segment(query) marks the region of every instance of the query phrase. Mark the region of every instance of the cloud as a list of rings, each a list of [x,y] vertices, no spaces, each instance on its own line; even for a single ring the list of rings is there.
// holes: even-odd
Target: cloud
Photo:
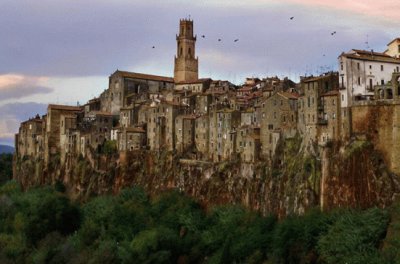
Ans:
[[[96,0],[77,1],[27,0],[21,1],[3,0],[1,5],[2,11],[0,18],[0,36],[6,36],[0,43],[0,62],[0,72],[6,73],[13,72],[31,76],[68,77],[107,76],[118,68],[157,74],[161,73],[171,76],[173,72],[173,59],[176,49],[175,37],[179,18],[191,16],[195,21],[195,31],[199,36],[205,33],[206,39],[198,38],[198,47],[197,54],[200,60],[200,67],[204,73],[213,72],[220,76],[235,72],[287,72],[289,67],[294,72],[304,72],[307,65],[320,65],[322,53],[326,55],[324,64],[336,64],[336,59],[340,52],[354,48],[365,48],[366,35],[369,35],[370,46],[376,50],[384,50],[386,45],[398,32],[398,21],[380,22],[382,12],[390,13],[399,4],[383,1],[384,8],[378,6],[381,2],[366,1],[366,7],[361,7],[361,0],[355,1],[358,6],[347,0],[340,4],[333,1],[303,0],[288,0],[280,1],[254,0],[246,1],[232,0],[213,1],[209,0],[191,1],[178,0],[170,1],[132,1],[122,0],[114,1]],[[232,69],[210,68],[220,64],[212,61],[217,59],[207,55],[207,50],[214,50],[226,58],[233,55],[240,60],[229,66]],[[339,33],[332,39],[329,33],[334,30]],[[235,38],[241,38],[235,46],[230,42]],[[220,36],[225,40],[221,44],[216,41]],[[295,21],[289,21],[289,17],[295,15]]]
[[[363,15],[370,17],[380,18],[380,19],[384,18],[388,20],[394,20],[398,22],[400,21],[400,13],[398,12],[400,9],[400,2],[391,0],[382,0],[378,1],[374,0],[341,0],[339,4],[337,0],[284,0],[287,2],[297,3],[299,4],[311,6],[319,6],[336,9]]]
[[[13,103],[7,104],[0,106],[0,112],[2,116],[0,120],[0,143],[9,144],[13,144],[14,140],[14,134],[18,132],[18,130],[20,123],[30,118],[35,116],[37,114],[42,115],[46,113],[47,108],[46,104],[35,103],[31,102],[32,103]]]
[[[46,82],[47,78],[41,77],[34,77],[30,76],[16,75],[9,74],[7,75],[0,75],[0,102],[9,99],[18,99],[36,94],[42,94],[49,93],[54,90],[50,88],[43,85]]]

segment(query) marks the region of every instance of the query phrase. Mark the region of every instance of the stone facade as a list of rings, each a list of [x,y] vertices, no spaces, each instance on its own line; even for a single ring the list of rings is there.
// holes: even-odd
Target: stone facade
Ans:
[[[180,21],[179,34],[176,38],[177,42],[177,56],[175,57],[174,78],[175,82],[180,83],[178,82],[195,81],[198,79],[198,58],[196,57],[195,50],[196,37],[193,34],[193,21],[184,19]]]
[[[262,107],[260,139],[262,147],[262,154],[265,159],[269,160],[273,157],[277,145],[280,138],[289,138],[294,136],[297,132],[297,118],[298,110],[297,106],[298,102],[298,94],[283,92],[278,92],[261,103]]]

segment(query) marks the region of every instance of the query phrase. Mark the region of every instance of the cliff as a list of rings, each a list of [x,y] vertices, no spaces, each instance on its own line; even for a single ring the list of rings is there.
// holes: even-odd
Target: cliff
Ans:
[[[93,195],[108,193],[118,193],[122,188],[139,185],[152,194],[168,189],[176,188],[195,198],[205,206],[228,203],[241,204],[265,214],[274,213],[281,217],[290,214],[302,214],[309,208],[317,206],[327,209],[338,207],[355,207],[366,208],[372,206],[386,207],[394,200],[400,191],[399,178],[388,170],[379,152],[375,150],[373,144],[361,139],[353,141],[346,146],[339,146],[332,144],[320,149],[320,153],[309,154],[302,145],[301,137],[296,138],[279,142],[276,158],[270,165],[262,162],[254,163],[245,163],[235,160],[218,163],[211,163],[185,159],[169,152],[136,151],[110,155],[99,155],[89,152],[86,158],[81,157],[67,157],[65,166],[60,166],[59,156],[53,156],[47,167],[42,160],[32,160],[28,158],[18,159],[15,163],[15,172],[14,177],[25,188],[45,184],[53,184],[59,181],[64,183],[71,197],[84,200]]]

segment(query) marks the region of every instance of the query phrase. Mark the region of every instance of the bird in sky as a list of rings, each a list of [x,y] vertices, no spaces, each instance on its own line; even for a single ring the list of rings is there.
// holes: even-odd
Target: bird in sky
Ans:
[[[203,38],[205,38],[205,35],[200,36]]]
[[[290,17],[290,20],[293,20],[294,18],[295,17]]]
[[[221,40],[222,39],[218,39],[219,43]]]
[[[155,46],[152,46],[152,49],[155,49]]]
[[[240,39],[235,39],[234,42],[238,42],[239,40]]]
[[[336,34],[336,31],[335,31],[331,33],[332,36]]]

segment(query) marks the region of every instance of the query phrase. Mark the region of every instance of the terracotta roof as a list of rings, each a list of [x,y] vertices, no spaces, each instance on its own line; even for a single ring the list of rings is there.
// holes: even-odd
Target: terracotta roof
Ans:
[[[174,79],[171,77],[160,76],[147,74],[139,73],[132,72],[122,71],[117,70],[117,71],[113,73],[113,75],[116,74],[120,75],[120,76],[128,78],[132,78],[148,80],[160,81],[169,82],[174,82]]]
[[[334,73],[330,73],[332,74],[328,74],[319,76],[311,77],[305,77],[307,78],[303,79],[303,82],[308,82],[315,81],[331,77],[336,75],[337,76],[338,76],[336,72],[336,74]]]
[[[78,106],[74,106],[62,105],[49,104],[48,107],[48,109],[56,110],[60,110],[75,111],[81,111],[82,109],[82,108]]]
[[[386,54],[371,51],[359,50],[353,49],[354,53],[351,53],[351,51],[347,53],[343,53],[340,55],[349,58],[351,58],[360,60],[373,61],[383,62],[394,63],[400,64],[400,59],[397,59],[390,56]]]
[[[339,92],[338,90],[331,90],[333,91],[329,91],[325,93],[322,95],[323,97],[326,96],[336,96],[340,93]]]
[[[297,100],[300,96],[300,95],[296,93],[283,92],[279,92],[277,93],[289,99],[293,99]]]

